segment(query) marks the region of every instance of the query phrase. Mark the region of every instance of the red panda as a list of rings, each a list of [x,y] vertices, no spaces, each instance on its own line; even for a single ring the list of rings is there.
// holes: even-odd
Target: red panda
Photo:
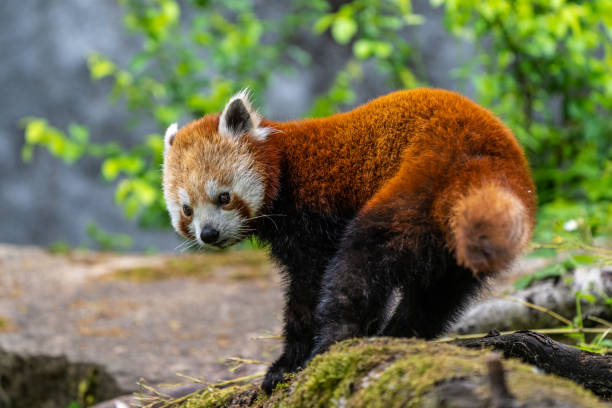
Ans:
[[[373,335],[436,337],[485,283],[486,278],[506,269],[526,246],[535,222],[536,193],[524,153],[509,129],[489,111],[453,92],[429,89],[393,92],[347,112],[324,118],[279,122],[264,120],[253,108],[245,91],[233,96],[220,114],[210,114],[179,129],[173,124],[166,133],[162,184],[173,227],[181,234],[204,246],[227,247],[253,234],[269,244],[272,256],[280,263],[287,278],[283,353],[269,370],[261,387],[269,393],[285,374],[301,368],[307,360],[335,342],[349,337]],[[391,317],[384,315],[390,297],[396,291],[402,296]]]

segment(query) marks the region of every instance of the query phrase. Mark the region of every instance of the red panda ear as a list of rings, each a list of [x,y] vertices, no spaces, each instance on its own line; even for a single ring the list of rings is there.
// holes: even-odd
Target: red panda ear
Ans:
[[[178,131],[178,127],[176,123],[172,123],[167,129],[165,133],[164,140],[164,152],[166,152],[171,146]]]
[[[220,118],[219,127],[219,132],[231,136],[240,136],[250,131],[253,127],[253,121],[250,114],[242,100],[237,98],[229,102]]]
[[[232,138],[240,137],[248,133],[257,140],[263,141],[272,129],[259,127],[261,121],[261,117],[257,111],[253,108],[249,99],[248,90],[244,89],[232,97],[229,101],[220,115],[218,129],[219,134]]]

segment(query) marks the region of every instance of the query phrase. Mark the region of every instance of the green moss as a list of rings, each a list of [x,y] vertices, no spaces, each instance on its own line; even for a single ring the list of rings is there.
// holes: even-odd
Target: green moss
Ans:
[[[111,279],[128,280],[134,282],[146,282],[174,278],[195,278],[202,279],[209,278],[226,268],[231,270],[229,279],[251,279],[269,276],[271,268],[270,263],[265,251],[255,250],[247,251],[233,251],[182,256],[169,259],[157,265],[120,269],[105,277],[106,280]]]
[[[387,407],[417,407],[422,405],[422,397],[427,392],[439,381],[446,378],[459,377],[481,373],[485,366],[484,362],[464,350],[460,353],[454,348],[447,348],[443,346],[420,343],[416,343],[401,356],[376,377],[370,380],[369,384],[355,394],[352,402],[358,406]]]
[[[8,319],[1,316],[0,317],[0,333],[2,332],[6,332],[14,330],[14,326],[15,327],[12,322]]]
[[[331,407],[416,407],[429,406],[439,384],[456,379],[468,379],[475,385],[474,392],[486,401],[490,389],[486,368],[486,350],[472,350],[450,345],[411,339],[370,338],[348,340],[335,346],[327,353],[312,360],[304,370],[291,378],[283,385],[278,387],[270,397],[253,394],[255,385],[250,386],[251,400],[241,399],[241,405],[234,403],[242,391],[233,394],[233,399],[231,404],[226,390],[218,390],[207,396],[208,401],[220,401],[205,405],[188,405],[189,408],[198,408],[216,406],[268,408]],[[567,402],[571,406],[595,408],[604,406],[593,394],[568,380],[534,372],[531,366],[512,360],[504,360],[508,386],[519,402],[531,407],[544,406],[551,399]]]
[[[184,403],[179,406],[182,408],[209,408],[230,406],[233,399],[238,398],[241,394],[252,390],[253,386],[251,385],[240,385],[238,386],[232,386],[220,389],[212,388],[207,389],[190,398]]]
[[[253,267],[244,266],[237,268],[229,274],[229,279],[236,280],[242,280],[261,279],[268,278],[271,274],[271,268]]]
[[[265,406],[268,401],[271,397],[261,391],[257,396],[253,403],[254,408],[255,407],[260,407]],[[282,384],[278,384],[283,386],[286,384],[284,383]],[[277,385],[275,390],[279,389]]]
[[[71,248],[70,244],[65,241],[56,241],[50,244],[48,249],[51,253],[60,255],[64,254],[68,254],[71,250]]]
[[[273,407],[297,407],[301,406],[318,407],[325,407],[341,405],[343,400],[349,397],[359,380],[374,367],[384,363],[393,357],[394,351],[385,345],[364,343],[357,340],[350,340],[334,347],[327,353],[316,357],[285,392],[287,397],[272,402]]]
[[[513,362],[513,372],[509,372],[507,380],[508,386],[519,402],[524,402],[529,401],[535,406],[534,402],[541,402],[540,406],[545,406],[548,398],[554,393],[557,399],[566,402],[568,406],[588,406],[593,408],[609,406],[602,403],[589,391],[573,383],[566,379],[550,375],[535,374],[531,366]],[[592,400],[592,404],[588,403]]]

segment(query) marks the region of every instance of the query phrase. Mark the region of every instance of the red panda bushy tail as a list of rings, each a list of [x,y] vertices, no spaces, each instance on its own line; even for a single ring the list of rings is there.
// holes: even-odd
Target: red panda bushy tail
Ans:
[[[520,254],[529,240],[531,229],[531,221],[524,204],[513,192],[494,183],[489,183],[469,190],[456,201],[451,208],[450,219],[451,246],[454,247],[456,259],[459,264],[470,269],[476,274],[485,274],[494,273],[507,268]]]

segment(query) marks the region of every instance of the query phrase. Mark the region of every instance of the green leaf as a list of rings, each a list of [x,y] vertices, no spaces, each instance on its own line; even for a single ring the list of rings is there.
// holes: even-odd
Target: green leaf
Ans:
[[[526,289],[531,286],[535,278],[531,275],[524,275],[519,278],[519,279],[515,281],[513,285],[515,290],[521,290]]]
[[[69,133],[72,140],[80,145],[86,145],[89,141],[89,131],[86,127],[73,123],[69,124]]]
[[[567,269],[563,263],[556,263],[547,266],[531,274],[521,276],[518,280],[514,282],[514,286],[515,290],[522,290],[530,287],[535,281],[549,279],[549,278],[563,276],[567,271]]]
[[[386,42],[378,41],[380,42],[376,42],[374,48],[374,52],[377,58],[382,59],[388,58],[391,54],[393,50],[393,46],[390,43]]]
[[[92,54],[88,59],[88,64],[90,72],[91,77],[96,80],[103,78],[112,74],[115,72],[116,68],[114,63],[99,54]]]
[[[337,42],[341,44],[347,44],[353,37],[357,31],[357,23],[350,17],[341,15],[336,18],[333,23],[332,28],[332,35]]]
[[[423,16],[415,14],[407,14],[409,15],[404,15],[403,18],[407,25],[420,25],[424,23],[425,19]]]
[[[32,119],[27,122],[25,130],[25,137],[26,143],[30,144],[34,144],[42,142],[47,126],[47,122],[42,119]]]
[[[313,31],[318,34],[320,34],[327,30],[332,24],[333,23],[335,18],[335,14],[328,14],[318,19],[313,27]]]
[[[580,255],[575,255],[571,258],[573,262],[579,265],[589,265],[594,263],[601,259],[597,256],[589,254],[578,254]]]
[[[104,178],[108,181],[114,180],[122,172],[129,175],[137,174],[144,166],[144,162],[141,158],[134,156],[125,156],[112,157],[105,160],[102,165],[101,171]]]
[[[167,126],[177,121],[179,115],[178,108],[174,106],[162,105],[155,108],[155,115],[158,121],[165,126]]]
[[[354,43],[353,47],[353,51],[354,55],[358,58],[365,59],[371,56],[373,52],[373,47],[371,41],[366,39],[359,39]]]
[[[576,297],[581,300],[585,300],[589,303],[591,304],[595,303],[596,299],[594,295],[586,293],[581,292],[577,292]]]

